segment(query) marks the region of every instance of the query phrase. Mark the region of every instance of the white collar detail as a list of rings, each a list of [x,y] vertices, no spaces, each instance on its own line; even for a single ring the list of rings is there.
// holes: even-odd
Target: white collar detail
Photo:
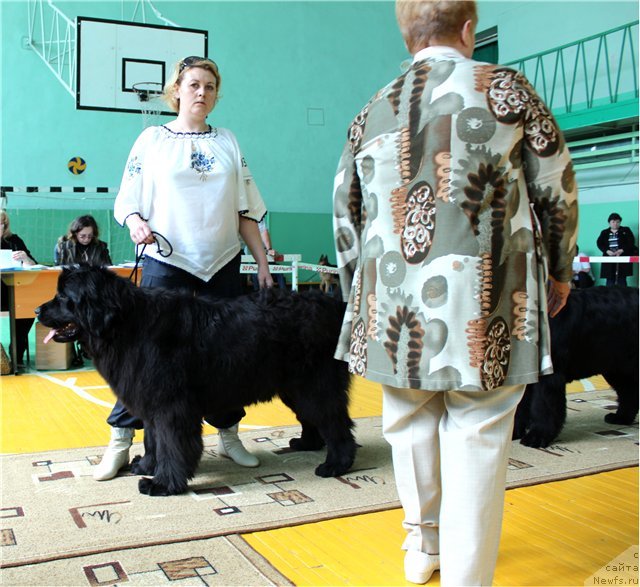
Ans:
[[[418,51],[413,58],[413,63],[431,57],[447,57],[461,59],[468,59],[455,48],[448,46],[429,46]]]

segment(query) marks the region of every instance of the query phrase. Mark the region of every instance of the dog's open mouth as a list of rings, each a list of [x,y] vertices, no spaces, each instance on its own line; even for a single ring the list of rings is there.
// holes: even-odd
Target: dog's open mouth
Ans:
[[[46,344],[52,340],[56,342],[68,342],[76,340],[79,330],[77,326],[73,323],[69,323],[63,327],[56,329],[51,329],[44,339],[43,338],[43,343]]]

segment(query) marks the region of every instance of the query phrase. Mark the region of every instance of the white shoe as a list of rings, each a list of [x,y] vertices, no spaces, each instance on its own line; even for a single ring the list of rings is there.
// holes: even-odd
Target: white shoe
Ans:
[[[93,474],[93,478],[98,481],[108,480],[114,478],[120,469],[129,464],[129,452],[135,432],[134,428],[122,428],[112,427],[110,443],[102,457],[101,461],[96,467]]]
[[[420,551],[410,550],[406,552],[404,561],[405,577],[407,581],[417,584],[424,584],[429,581],[434,571],[440,569],[440,560],[438,555],[430,555]]]
[[[238,424],[226,429],[219,428],[218,455],[229,458],[239,465],[245,467],[257,467],[261,464],[258,458],[246,450],[238,436]]]

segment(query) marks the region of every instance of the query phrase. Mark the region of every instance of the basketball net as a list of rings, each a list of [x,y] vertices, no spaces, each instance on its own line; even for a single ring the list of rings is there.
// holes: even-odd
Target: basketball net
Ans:
[[[136,84],[132,87],[138,96],[142,118],[142,125],[144,129],[150,126],[155,126],[160,124],[160,114],[163,104],[161,98],[162,85],[158,83],[150,83],[142,83]]]

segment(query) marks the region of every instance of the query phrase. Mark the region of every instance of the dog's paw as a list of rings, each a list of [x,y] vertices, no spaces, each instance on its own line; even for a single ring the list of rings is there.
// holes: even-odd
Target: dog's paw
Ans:
[[[520,443],[525,446],[532,448],[545,448],[549,446],[553,441],[555,439],[555,435],[548,436],[550,435],[534,430],[530,430],[521,437]]]
[[[346,466],[338,464],[326,462],[319,465],[315,470],[315,474],[320,477],[325,478],[336,477],[341,476],[348,472],[351,466]]]
[[[635,420],[635,416],[630,418],[613,412],[605,415],[604,418],[605,422],[610,424],[623,425],[631,425]]]
[[[165,496],[170,495],[167,487],[157,482],[152,478],[145,477],[140,479],[138,484],[139,492],[142,494],[152,496]]]
[[[324,442],[321,440],[314,442],[305,441],[303,438],[292,438],[289,442],[290,448],[295,451],[312,451],[321,450],[324,446]]]
[[[178,486],[171,484],[167,485],[157,480],[156,478],[145,477],[140,479],[138,485],[140,493],[151,496],[164,496],[177,495],[186,492],[186,484]]]
[[[145,477],[139,480],[138,487],[141,494],[152,496],[163,496],[178,495],[184,493],[187,489],[187,482],[181,483],[173,482],[165,483],[161,481],[156,477]]]
[[[138,455],[133,458],[130,465],[130,469],[132,474],[137,475],[153,475],[155,466],[149,460],[145,460],[145,458]]]

